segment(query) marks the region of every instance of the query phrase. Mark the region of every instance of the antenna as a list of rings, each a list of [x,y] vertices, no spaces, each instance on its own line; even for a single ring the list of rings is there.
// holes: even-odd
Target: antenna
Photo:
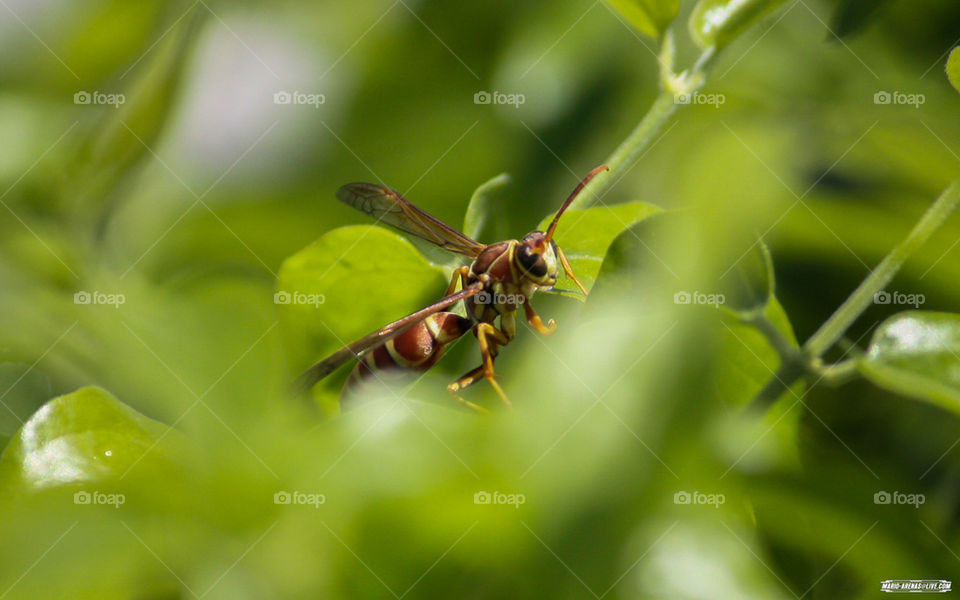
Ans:
[[[550,241],[560,218],[572,201],[592,178],[603,171],[608,171],[610,167],[602,165],[595,168],[582,180],[568,197],[559,210],[550,225],[546,233],[546,242]]]

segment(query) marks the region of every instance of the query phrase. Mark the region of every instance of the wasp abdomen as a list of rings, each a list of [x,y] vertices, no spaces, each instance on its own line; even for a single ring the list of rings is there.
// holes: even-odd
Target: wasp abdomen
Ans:
[[[392,371],[410,371],[419,372],[426,371],[438,361],[447,346],[472,328],[471,321],[454,313],[442,312],[430,316],[403,333],[370,351],[359,360],[350,375],[344,389],[345,394],[371,378],[377,377],[379,373],[388,373]]]

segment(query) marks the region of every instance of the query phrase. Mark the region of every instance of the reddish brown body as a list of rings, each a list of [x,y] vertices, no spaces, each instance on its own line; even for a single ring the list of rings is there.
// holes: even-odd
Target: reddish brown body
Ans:
[[[472,328],[471,321],[454,313],[440,312],[428,317],[408,330],[367,353],[357,362],[348,379],[344,391],[345,395],[355,391],[358,386],[375,376],[377,372],[405,371],[424,372],[429,369],[439,360],[447,346]]]

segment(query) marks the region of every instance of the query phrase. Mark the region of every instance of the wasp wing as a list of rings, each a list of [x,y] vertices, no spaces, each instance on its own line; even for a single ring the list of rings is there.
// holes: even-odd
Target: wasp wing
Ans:
[[[367,183],[351,183],[341,187],[336,194],[339,200],[373,217],[405,232],[430,242],[445,249],[474,258],[487,246],[470,238],[420,209],[392,189],[385,186]]]
[[[430,305],[396,321],[342,348],[309,368],[296,380],[295,389],[307,392],[319,381],[352,359],[359,359],[367,352],[385,343],[406,331],[426,318],[484,290],[485,283],[479,281]]]

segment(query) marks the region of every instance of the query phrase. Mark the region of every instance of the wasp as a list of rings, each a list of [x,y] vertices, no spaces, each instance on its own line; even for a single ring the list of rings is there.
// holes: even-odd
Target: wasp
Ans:
[[[425,372],[438,361],[448,346],[469,331],[477,338],[482,358],[482,364],[447,386],[449,393],[461,404],[479,411],[485,410],[462,398],[458,392],[485,378],[507,406],[511,403],[495,378],[494,363],[500,349],[516,336],[516,314],[522,306],[527,323],[542,335],[552,334],[558,326],[552,318],[545,324],[531,306],[530,299],[538,289],[552,289],[557,280],[559,265],[585,296],[589,293],[574,274],[566,256],[552,239],[560,218],[569,205],[591,179],[609,167],[601,166],[594,169],[580,182],[558,210],[546,232],[535,230],[520,238],[485,245],[474,240],[420,209],[389,187],[367,183],[351,183],[343,186],[335,193],[339,200],[402,231],[472,259],[472,263],[455,270],[443,298],[380,329],[342,348],[309,368],[298,378],[298,388],[306,390],[350,360],[358,360],[344,387],[344,397],[361,383],[381,372],[400,370]],[[466,316],[447,311],[462,300]]]

